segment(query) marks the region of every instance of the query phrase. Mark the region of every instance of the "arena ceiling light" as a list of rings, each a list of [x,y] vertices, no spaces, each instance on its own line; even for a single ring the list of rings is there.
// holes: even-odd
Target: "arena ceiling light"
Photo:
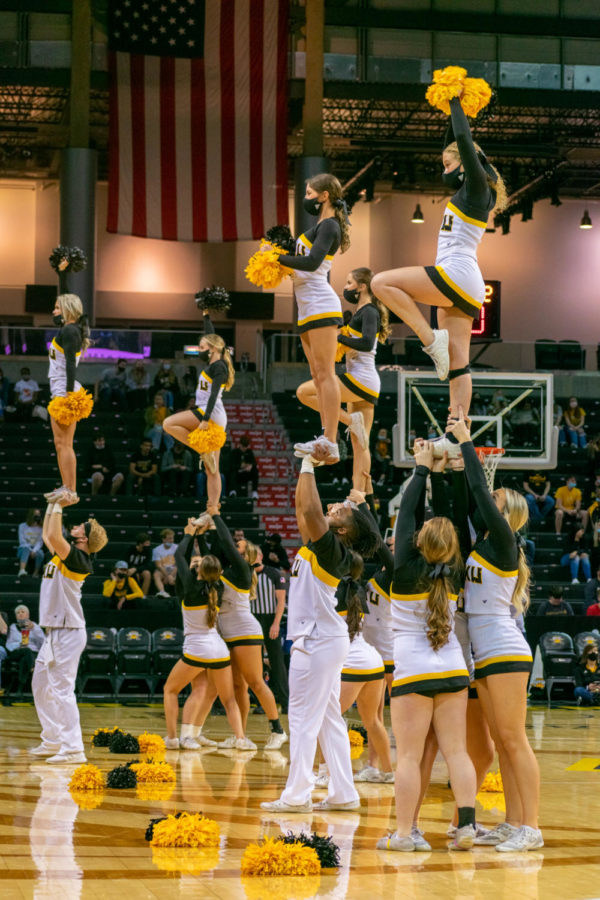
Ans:
[[[587,209],[585,209],[579,225],[580,229],[592,229],[592,222]]]
[[[410,222],[417,224],[424,224],[424,218],[419,202],[417,205]]]

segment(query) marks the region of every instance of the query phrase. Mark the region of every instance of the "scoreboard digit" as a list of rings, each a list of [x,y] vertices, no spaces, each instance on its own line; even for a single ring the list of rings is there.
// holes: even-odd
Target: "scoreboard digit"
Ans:
[[[471,336],[491,340],[500,338],[501,287],[501,281],[489,281],[485,280],[485,299],[478,316],[473,321]]]

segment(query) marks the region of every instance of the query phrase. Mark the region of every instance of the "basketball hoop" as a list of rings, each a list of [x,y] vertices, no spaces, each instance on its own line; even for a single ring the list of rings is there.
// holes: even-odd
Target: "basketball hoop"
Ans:
[[[505,454],[504,448],[494,447],[476,447],[475,450],[483,468],[487,484],[490,491],[493,491],[495,474],[501,457]]]

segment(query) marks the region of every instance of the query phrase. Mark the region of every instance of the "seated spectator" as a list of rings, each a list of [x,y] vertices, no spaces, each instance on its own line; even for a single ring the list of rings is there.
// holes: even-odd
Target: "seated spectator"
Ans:
[[[563,587],[557,585],[550,588],[548,600],[540,604],[536,614],[539,616],[574,615],[573,610],[570,604],[563,600]]]
[[[9,405],[11,388],[12,386],[8,378],[4,376],[3,370],[0,367],[0,421],[3,421],[6,408]]]
[[[95,399],[100,409],[108,409],[113,403],[119,406],[122,410],[126,410],[126,363],[124,359],[119,359],[115,365],[104,369],[100,377],[95,386]]]
[[[383,485],[388,477],[392,460],[392,445],[386,428],[380,428],[375,441],[373,455],[373,479],[376,480],[378,485]]]
[[[170,363],[162,361],[153,381],[153,388],[154,392],[162,392],[166,404],[170,409],[174,409],[179,399],[180,394],[178,380]]]
[[[0,696],[4,694],[4,690],[1,686],[1,670],[3,661],[7,658],[6,642],[8,631],[8,617],[6,613],[0,611]]]
[[[44,632],[40,626],[30,620],[29,610],[26,606],[21,604],[15,608],[16,623],[10,626],[6,643],[6,648],[10,659],[18,661],[18,695],[22,696],[35,664],[35,659],[45,639]]]
[[[29,367],[23,367],[20,373],[21,377],[14,387],[14,402],[17,418],[23,420],[27,420],[31,418],[39,393],[39,386],[31,376]]]
[[[175,442],[173,437],[163,431],[163,421],[171,414],[172,410],[166,406],[163,394],[159,392],[154,397],[153,405],[146,408],[144,417],[145,419],[145,427],[144,436],[150,439],[153,447],[156,451],[160,450],[163,441],[166,448],[170,449]]]
[[[583,529],[578,529],[570,543],[569,549],[561,556],[561,565],[570,566],[571,584],[580,584],[579,576],[580,568],[585,582],[591,579],[591,568],[588,550],[589,538],[584,533]]]
[[[196,365],[188,365],[185,370],[180,383],[182,404],[185,408],[191,398],[194,402],[197,388],[198,376]]]
[[[600,616],[600,587],[596,590],[596,595],[594,603],[588,606],[586,610],[586,616]]]
[[[164,452],[161,462],[161,473],[163,493],[179,496],[188,496],[193,472],[193,458],[191,453],[181,442],[174,442],[174,446]]]
[[[33,576],[39,578],[44,558],[44,547],[42,537],[42,514],[40,509],[30,508],[27,513],[25,522],[20,523],[18,527],[18,540],[19,544],[17,554],[19,562],[19,569],[17,579],[27,575],[27,566],[30,561],[33,566]]]
[[[238,446],[232,450],[229,469],[229,496],[235,497],[244,488],[251,487],[251,495],[254,500],[258,499],[258,469],[255,455],[250,446],[250,439],[246,434],[239,438]]]
[[[150,377],[142,360],[137,360],[127,374],[125,385],[126,390],[127,408],[131,411],[143,409],[148,405],[148,394],[150,386]]]
[[[243,529],[241,528],[235,528],[233,532],[233,539],[236,544],[241,541],[247,540]]]
[[[162,543],[153,549],[152,554],[152,560],[155,566],[153,574],[154,583],[157,589],[157,596],[167,598],[171,596],[165,589],[166,586],[175,586],[176,572],[175,553],[177,546],[174,542],[174,530],[166,528],[161,531],[160,535]]]
[[[266,536],[265,542],[261,548],[263,554],[265,565],[289,571],[291,567],[285,548],[282,545],[282,540],[280,534],[273,533]]]
[[[561,444],[564,445],[568,443],[575,447],[585,448],[587,445],[585,430],[585,410],[580,406],[576,397],[571,397],[563,413],[563,419],[564,423],[561,433]]]
[[[597,484],[594,489],[592,501],[587,511],[591,528],[593,546],[595,551],[595,555],[600,554],[600,484]]]
[[[150,535],[146,532],[139,532],[136,537],[136,543],[129,551],[127,555],[128,576],[135,578],[141,589],[144,596],[148,595],[151,583],[152,553],[151,548]]]
[[[110,493],[110,496],[115,496],[119,491],[125,479],[122,472],[118,472],[112,451],[107,445],[104,434],[97,432],[94,437],[92,444],[88,451],[86,463],[85,473],[91,486],[91,494],[96,495],[100,493]]]
[[[584,600],[586,608],[595,603],[600,585],[600,565],[597,569],[595,577],[589,580],[586,584],[584,590]]]
[[[546,473],[537,471],[528,473],[523,483],[525,498],[529,507],[530,517],[532,521],[542,521],[550,511],[554,508],[555,502],[549,493],[551,485]]]
[[[565,484],[561,485],[555,493],[556,504],[555,515],[555,529],[557,534],[561,533],[563,521],[566,515],[568,521],[572,524],[573,528],[576,526],[585,530],[588,519],[588,515],[587,510],[581,510],[582,495],[581,490],[577,486],[577,480],[574,475],[570,475],[565,480]]]
[[[532,404],[530,400],[526,399],[513,410],[511,419],[513,427],[513,441],[523,447],[528,447],[535,446],[536,442],[536,434],[539,440],[539,412]]]
[[[157,474],[158,468],[158,459],[156,451],[152,447],[152,442],[145,438],[140,444],[138,451],[131,456],[126,482],[126,493],[130,495],[136,493],[140,495],[158,495],[160,491],[160,482]]]
[[[110,608],[120,610],[127,604],[127,609],[132,609],[136,608],[136,599],[143,598],[144,595],[140,586],[134,578],[128,574],[128,565],[127,561],[122,560],[116,562],[110,577],[103,583],[103,596],[111,598]]]
[[[586,706],[595,705],[600,705],[600,673],[598,670],[598,659],[599,653],[597,644],[588,644],[584,648],[580,661],[575,670],[575,679],[576,685],[574,693],[575,697],[579,704]]]

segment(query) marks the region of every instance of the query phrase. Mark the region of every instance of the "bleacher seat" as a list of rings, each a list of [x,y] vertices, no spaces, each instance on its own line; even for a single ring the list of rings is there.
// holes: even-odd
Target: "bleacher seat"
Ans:
[[[576,658],[572,637],[564,632],[552,631],[541,635],[539,643],[543,666],[548,702],[549,706],[551,702],[551,694],[553,686],[558,683],[575,685],[574,669]]]
[[[559,368],[559,351],[557,341],[550,339],[539,339],[535,341],[535,360],[536,370],[550,370]]]
[[[587,631],[585,632],[581,632],[575,636],[574,645],[577,659],[580,659],[585,647],[595,643],[600,648],[600,632]]]
[[[141,627],[120,628],[117,634],[117,697],[121,694],[124,686],[138,686],[143,683],[147,688],[146,692],[149,697],[152,693],[151,637],[149,631]]]
[[[152,693],[156,694],[163,686],[172,668],[181,657],[183,642],[183,631],[178,628],[163,628],[153,631],[151,639],[153,680],[153,688]]]
[[[91,695],[104,696],[108,694],[113,699],[116,693],[116,668],[115,635],[113,629],[102,627],[87,627],[87,642],[80,659],[76,690],[78,695]],[[94,682],[95,690],[88,690],[89,682]],[[99,686],[104,686],[104,690],[99,690]],[[109,691],[105,690],[108,684]]]

